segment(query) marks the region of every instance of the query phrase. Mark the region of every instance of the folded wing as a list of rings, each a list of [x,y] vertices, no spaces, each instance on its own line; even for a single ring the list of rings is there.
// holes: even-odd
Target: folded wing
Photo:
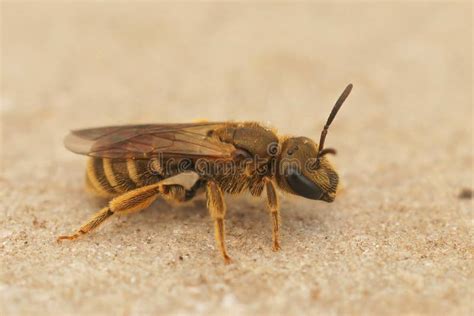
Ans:
[[[233,145],[222,142],[211,135],[213,130],[223,127],[225,123],[191,123],[187,124],[156,124],[113,126],[78,130],[72,131],[65,139],[65,146],[73,152],[94,157],[109,158],[118,158],[147,159],[159,156],[170,157],[208,158],[213,159],[224,158],[232,158],[233,154],[236,149]]]

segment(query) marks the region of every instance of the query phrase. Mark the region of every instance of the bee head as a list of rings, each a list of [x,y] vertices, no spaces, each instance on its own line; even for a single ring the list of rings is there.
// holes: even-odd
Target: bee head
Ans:
[[[335,154],[336,150],[329,148],[324,148],[324,144],[328,129],[340,108],[352,89],[352,84],[349,84],[338,99],[330,114],[321,134],[319,145],[307,137],[291,137],[283,141],[281,152],[278,162],[278,170],[277,181],[279,186],[284,190],[290,193],[311,199],[332,202],[335,198],[339,180],[338,175],[326,157],[327,154]]]
[[[285,140],[282,145],[282,150],[279,161],[279,175],[277,178],[278,183],[281,188],[290,193],[314,200],[322,200],[327,202],[331,202],[335,199],[338,183],[338,175],[324,154],[318,158],[318,148],[317,144],[307,137],[293,137]],[[325,153],[334,152],[332,150]]]

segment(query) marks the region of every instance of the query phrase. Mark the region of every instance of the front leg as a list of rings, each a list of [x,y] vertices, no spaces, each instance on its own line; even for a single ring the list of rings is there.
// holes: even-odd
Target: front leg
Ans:
[[[209,181],[206,188],[207,196],[207,204],[211,217],[214,221],[215,229],[215,238],[217,243],[220,248],[221,253],[224,259],[225,264],[231,263],[232,259],[228,256],[225,245],[225,232],[224,219],[226,211],[226,206],[224,200],[222,191],[215,182]]]
[[[280,245],[279,236],[280,217],[278,197],[277,196],[275,187],[273,183],[269,178],[265,178],[265,182],[267,197],[267,204],[271,215],[272,227],[272,239],[273,245],[272,247],[273,251],[277,251],[281,249]]]

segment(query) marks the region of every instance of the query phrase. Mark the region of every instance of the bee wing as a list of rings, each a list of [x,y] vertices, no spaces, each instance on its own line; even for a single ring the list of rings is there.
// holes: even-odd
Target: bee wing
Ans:
[[[156,124],[115,126],[76,130],[71,132],[65,139],[65,147],[75,153],[104,158],[123,158],[146,159],[160,155],[168,157],[192,157],[197,158],[201,157],[214,158],[231,158],[235,150],[234,146],[209,136],[209,132],[225,125],[223,123],[192,123],[188,124]]]

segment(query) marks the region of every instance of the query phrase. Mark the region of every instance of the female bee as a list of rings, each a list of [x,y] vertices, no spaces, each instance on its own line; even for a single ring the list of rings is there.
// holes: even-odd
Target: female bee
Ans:
[[[65,139],[65,146],[73,152],[89,156],[86,172],[86,185],[89,190],[110,200],[106,206],[95,214],[72,235],[59,236],[58,240],[73,239],[92,230],[113,215],[140,211],[146,208],[159,197],[179,201],[188,201],[201,191],[206,191],[208,208],[215,225],[215,238],[225,262],[232,262],[226,250],[224,219],[226,210],[223,193],[237,194],[247,190],[254,196],[260,196],[265,188],[273,228],[272,232],[273,250],[280,250],[279,233],[280,220],[277,188],[292,194],[315,200],[331,202],[335,199],[338,183],[338,175],[325,156],[330,153],[335,154],[335,149],[323,148],[329,126],[353,87],[350,83],[340,96],[332,110],[321,134],[319,145],[306,137],[280,137],[273,131],[255,122],[237,122],[133,125],[95,128],[72,131]]]

